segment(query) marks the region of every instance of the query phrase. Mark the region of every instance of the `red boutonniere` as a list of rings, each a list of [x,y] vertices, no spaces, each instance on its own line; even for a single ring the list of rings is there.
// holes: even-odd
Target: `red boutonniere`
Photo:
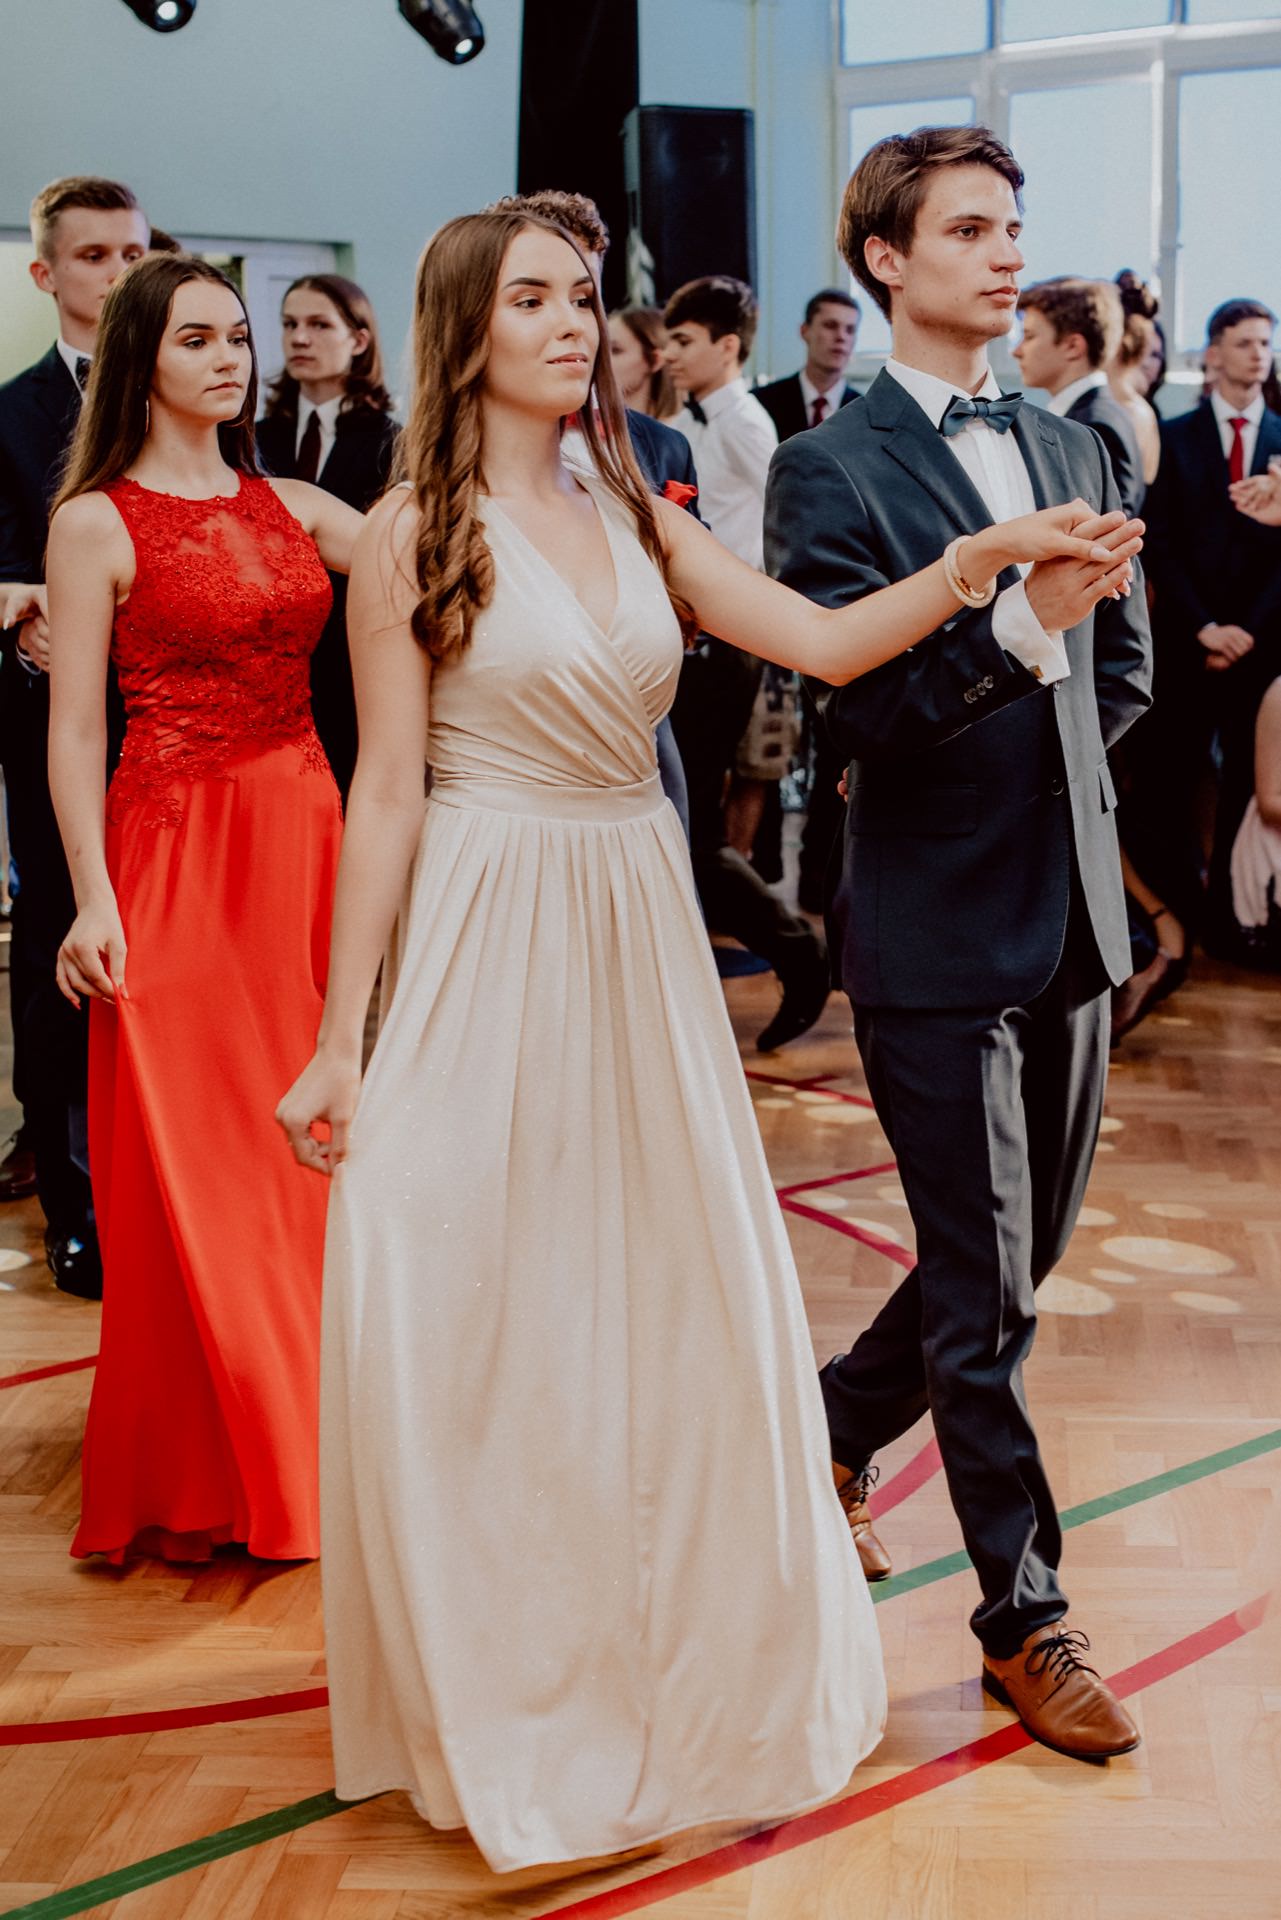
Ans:
[[[661,496],[681,508],[686,508],[696,496],[698,489],[690,484],[668,479],[664,485]]]

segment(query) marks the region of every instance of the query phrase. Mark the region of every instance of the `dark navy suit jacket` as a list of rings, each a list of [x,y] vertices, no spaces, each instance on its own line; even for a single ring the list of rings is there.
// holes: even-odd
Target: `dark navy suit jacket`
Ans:
[[[1001,648],[993,634],[991,609],[962,610],[921,644],[839,689],[812,685],[835,745],[850,767],[843,871],[829,920],[845,989],[862,1006],[955,1008],[1024,1004],[1048,985],[1062,953],[1074,864],[1101,960],[1114,983],[1130,973],[1130,954],[1106,750],[1149,704],[1150,644],[1142,582],[1126,600],[1106,603],[1065,637],[1072,674],[1051,690]],[[769,571],[822,605],[840,606],[931,564],[954,536],[991,524],[984,501],[921,408],[891,375],[880,374],[867,395],[779,448],[771,465],[765,512],[765,556]],[[1117,493],[1100,441],[1088,430],[1025,404],[1014,428],[1039,507],[1082,497],[1102,511],[1116,507]]]

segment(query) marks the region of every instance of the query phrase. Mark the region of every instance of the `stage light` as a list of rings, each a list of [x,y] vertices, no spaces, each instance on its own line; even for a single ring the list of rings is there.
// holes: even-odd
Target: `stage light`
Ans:
[[[187,25],[194,13],[197,0],[124,0],[130,11],[146,26],[159,34],[176,31]]]
[[[483,26],[473,7],[464,0],[399,0],[399,11],[415,31],[421,35],[441,58],[454,65],[461,65],[474,58],[482,51],[485,41]]]

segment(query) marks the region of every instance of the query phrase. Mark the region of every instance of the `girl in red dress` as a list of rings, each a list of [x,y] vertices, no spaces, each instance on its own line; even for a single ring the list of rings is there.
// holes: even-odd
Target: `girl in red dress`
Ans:
[[[245,308],[232,284],[200,260],[153,255],[122,276],[105,304],[87,399],[49,536],[48,573],[52,646],[50,781],[75,886],[77,916],[58,957],[59,984],[72,1001],[91,997],[90,1160],[105,1273],[101,1350],[84,1443],[82,1519],[71,1551],[119,1560],[132,1550],[192,1561],[231,1541],[268,1560],[317,1554],[316,1406],[324,1198],[295,1166],[272,1120],[274,1104],[311,1052],[324,993],[331,896],[340,838],[340,801],[312,723],[308,664],[331,603],[326,568],[345,573],[361,516],[314,485],[260,477],[253,447],[256,368]],[[129,714],[124,749],[104,804],[109,659]]]

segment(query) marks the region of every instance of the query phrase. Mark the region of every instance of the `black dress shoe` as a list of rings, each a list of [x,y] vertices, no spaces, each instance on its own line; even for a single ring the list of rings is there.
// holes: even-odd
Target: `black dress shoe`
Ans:
[[[798,1037],[812,1027],[822,1014],[831,990],[829,962],[825,949],[815,942],[812,953],[792,970],[783,981],[783,997],[776,1016],[757,1037],[756,1046],[759,1052],[770,1052]]]
[[[97,1245],[87,1243],[75,1236],[51,1236],[46,1237],[46,1257],[57,1287],[64,1292],[86,1300],[101,1300],[103,1291],[101,1260]]]
[[[35,1194],[37,1189],[34,1155],[26,1141],[25,1131],[21,1129],[10,1139],[7,1152],[0,1161],[0,1203],[25,1199]]]

